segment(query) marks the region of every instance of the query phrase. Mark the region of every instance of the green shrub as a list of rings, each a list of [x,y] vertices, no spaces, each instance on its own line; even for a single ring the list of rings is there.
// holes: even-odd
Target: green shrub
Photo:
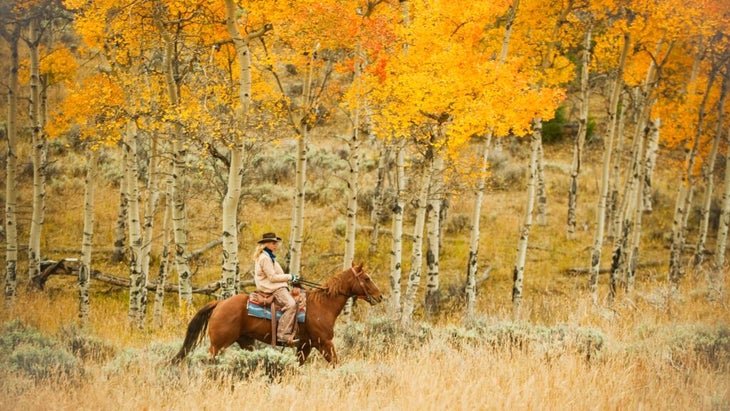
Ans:
[[[447,218],[445,230],[447,234],[455,234],[466,233],[471,227],[472,223],[471,219],[468,215],[462,214],[456,214]]]
[[[568,353],[578,353],[589,358],[604,345],[604,336],[600,331],[593,329],[561,324],[550,327],[537,325],[521,322],[503,322],[490,325],[483,321],[476,321],[468,327],[447,326],[443,330],[445,339],[457,347],[465,345],[488,345],[499,350],[533,352],[549,355]]]
[[[69,376],[79,371],[78,364],[78,360],[69,352],[56,346],[38,346],[22,344],[13,351],[8,358],[8,365],[11,370],[22,373],[35,378],[45,378],[62,375]]]
[[[680,325],[668,331],[670,332],[668,353],[670,361],[675,364],[688,364],[695,361],[699,361],[717,369],[730,369],[730,330],[726,325],[710,326],[702,324]]]
[[[339,339],[343,341],[335,346],[342,355],[348,356],[358,353],[366,357],[381,355],[396,347],[405,349],[422,345],[428,342],[433,337],[433,330],[429,324],[423,323],[417,323],[410,327],[403,327],[399,322],[386,317],[376,317],[364,323],[352,322],[344,325],[342,329],[337,331]]]
[[[215,362],[210,364],[206,371],[211,378],[217,378],[225,376],[230,376],[236,378],[248,378],[259,374],[264,375],[271,380],[276,380],[286,373],[291,372],[295,372],[298,368],[298,362],[293,350],[286,350],[282,351],[269,347],[251,351],[230,348]]]
[[[68,376],[76,375],[82,372],[77,359],[66,348],[63,344],[56,340],[44,335],[36,329],[24,325],[19,321],[13,321],[3,325],[0,337],[0,366],[6,369],[39,379],[63,375]]]
[[[83,361],[91,360],[98,362],[105,361],[112,357],[116,354],[116,348],[107,342],[87,334],[82,330],[74,325],[69,326],[61,329],[63,339],[70,352]]]
[[[556,110],[554,118],[548,121],[542,122],[542,139],[544,143],[548,144],[561,141],[565,136],[565,129],[568,122],[566,114],[566,106],[559,106]]]

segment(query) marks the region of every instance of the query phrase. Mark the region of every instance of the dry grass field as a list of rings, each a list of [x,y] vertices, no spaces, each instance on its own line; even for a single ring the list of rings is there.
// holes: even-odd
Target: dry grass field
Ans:
[[[601,307],[591,305],[585,275],[568,275],[567,270],[588,266],[593,224],[599,153],[592,151],[581,181],[578,239],[566,241],[564,228],[570,148],[559,144],[546,150],[550,224],[533,227],[525,275],[525,294],[521,311],[514,315],[510,301],[511,280],[524,194],[522,185],[491,191],[484,199],[480,264],[491,267],[490,278],[479,286],[477,320],[465,324],[459,298],[446,299],[441,313],[427,318],[419,309],[412,329],[401,329],[386,317],[384,304],[374,306],[356,305],[350,322],[338,321],[336,341],[341,363],[332,369],[317,353],[302,367],[296,365],[292,351],[265,348],[249,353],[232,347],[214,364],[206,359],[205,344],[181,367],[167,363],[180,345],[191,313],[178,312],[176,295],[166,295],[164,325],[139,330],[128,327],[126,291],[100,282],[92,282],[91,319],[87,327],[77,325],[77,301],[73,276],[53,276],[43,291],[27,289],[25,264],[20,264],[20,290],[14,305],[5,304],[0,312],[0,410],[232,410],[236,409],[357,410],[730,410],[730,297],[708,300],[704,271],[689,270],[677,295],[670,295],[666,280],[667,242],[674,196],[671,164],[659,165],[655,211],[645,216],[640,262],[644,264],[632,295],[622,291],[612,306],[606,306],[607,278],[600,277]],[[60,176],[75,175],[68,165],[50,184],[43,247],[49,260],[77,256],[81,237],[82,180]],[[313,204],[307,211],[303,275],[321,282],[340,268],[343,241],[338,231],[344,210],[339,202]],[[246,277],[254,243],[264,230],[288,235],[290,206],[287,200],[262,205],[250,199],[241,207],[241,271]],[[126,265],[108,263],[117,203],[117,189],[107,182],[98,183],[94,269],[125,277]],[[188,211],[192,249],[219,236],[218,201],[199,187],[193,189]],[[462,284],[468,245],[468,228],[446,233],[441,264],[443,293]],[[388,236],[383,234],[377,254],[368,257],[366,229],[357,243],[357,259],[364,261],[386,294],[388,285]],[[195,284],[205,284],[219,276],[220,249],[212,249],[194,262]],[[464,194],[450,204],[450,220],[469,215],[470,197]],[[314,174],[312,185],[324,195],[322,175]],[[611,243],[604,250],[603,266],[609,265]],[[196,295],[196,309],[211,298]],[[408,270],[409,246],[404,259]]]

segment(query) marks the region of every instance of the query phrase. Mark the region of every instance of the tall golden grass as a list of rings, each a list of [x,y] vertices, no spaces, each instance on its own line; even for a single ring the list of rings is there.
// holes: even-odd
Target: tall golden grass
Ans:
[[[717,339],[712,347],[687,334],[697,327],[727,327],[730,314],[728,297],[708,302],[700,277],[691,276],[685,285],[694,292],[671,298],[659,284],[644,284],[633,295],[620,298],[610,310],[597,310],[585,299],[565,295],[525,300],[523,308],[526,317],[542,317],[530,313],[546,311],[556,324],[590,328],[602,334],[601,344],[588,356],[586,350],[574,350],[572,346],[506,343],[496,344],[472,338],[456,343],[445,332],[434,331],[432,337],[422,342],[396,343],[370,355],[366,349],[355,350],[344,345],[345,323],[338,324],[336,343],[340,348],[342,363],[336,368],[329,367],[320,355],[315,355],[302,367],[291,368],[272,379],[264,370],[241,377],[234,373],[210,373],[212,365],[202,361],[180,366],[168,365],[171,350],[180,346],[187,319],[177,319],[171,309],[165,327],[141,331],[129,328],[123,298],[96,298],[91,322],[84,332],[97,337],[115,349],[115,356],[82,362],[83,375],[35,378],[10,370],[0,370],[0,409],[47,410],[85,409],[156,410],[245,409],[263,407],[328,410],[341,408],[410,410],[461,409],[569,409],[726,410],[730,405],[730,334]],[[74,322],[75,295],[58,291],[49,294],[21,293],[13,310],[2,310],[2,323],[17,319],[59,339],[63,328]],[[527,324],[527,330],[533,323],[513,318],[507,305],[479,319],[488,325],[503,322]],[[359,322],[384,316],[384,306],[355,307]],[[468,330],[457,313],[428,326],[440,331],[450,326]],[[170,348],[161,355],[154,353],[156,344],[166,344]],[[223,356],[229,358],[241,355],[241,351],[232,347]],[[119,357],[132,356],[120,365]],[[718,350],[709,354],[708,347]]]

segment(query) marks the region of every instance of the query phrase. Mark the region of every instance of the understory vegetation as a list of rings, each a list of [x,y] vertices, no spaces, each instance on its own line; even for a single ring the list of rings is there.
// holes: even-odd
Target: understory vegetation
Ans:
[[[318,354],[300,368],[292,350],[261,346],[255,351],[242,351],[234,345],[215,361],[210,361],[205,343],[180,366],[169,363],[181,344],[180,326],[142,332],[126,329],[122,312],[99,320],[89,329],[79,329],[70,321],[51,331],[43,317],[32,312],[38,307],[73,305],[72,297],[58,293],[41,301],[19,301],[29,308],[14,321],[4,317],[0,337],[0,377],[3,381],[0,402],[4,409],[239,409],[254,400],[265,405],[278,401],[289,409],[305,406],[317,409],[340,409],[343,402],[356,409],[500,409],[515,407],[522,409],[582,409],[608,408],[629,409],[726,409],[730,403],[730,329],[727,324],[727,300],[707,303],[700,298],[677,303],[671,310],[637,298],[634,305],[620,304],[609,314],[597,314],[592,308],[579,306],[560,296],[561,314],[573,320],[546,325],[525,321],[483,317],[469,324],[449,320],[438,324],[419,322],[409,329],[401,328],[371,307],[356,321],[338,323],[336,342],[343,363],[330,368]]]

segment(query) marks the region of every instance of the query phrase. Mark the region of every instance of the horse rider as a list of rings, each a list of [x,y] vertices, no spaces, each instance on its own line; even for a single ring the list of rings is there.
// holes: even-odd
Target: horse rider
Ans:
[[[281,266],[276,260],[275,253],[282,239],[272,232],[263,234],[262,239],[257,242],[257,246],[253,256],[255,262],[254,279],[257,291],[263,293],[273,295],[273,301],[282,312],[277,328],[277,344],[292,346],[298,342],[295,336],[296,315],[298,306],[289,291],[288,282],[297,280],[294,274],[286,274]],[[276,314],[272,311],[272,316]]]

